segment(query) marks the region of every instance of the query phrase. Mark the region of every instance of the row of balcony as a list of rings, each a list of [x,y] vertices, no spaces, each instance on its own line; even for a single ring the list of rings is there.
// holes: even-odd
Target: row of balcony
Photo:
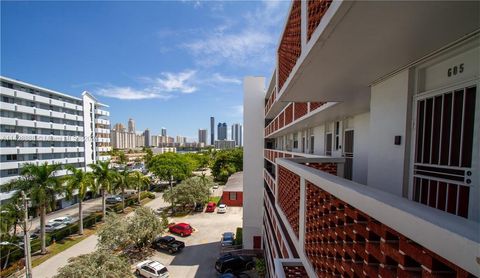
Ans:
[[[85,137],[81,136],[72,136],[58,135],[38,134],[20,133],[16,133],[0,132],[0,140],[26,141],[49,141],[72,142],[81,142],[85,141]]]
[[[110,121],[106,119],[96,118],[95,121],[96,124],[109,125],[110,125]]]
[[[73,153],[84,152],[84,147],[4,147],[0,148],[0,155],[17,154],[34,154],[57,153]]]
[[[1,105],[1,109],[7,111],[11,111],[25,113],[34,115],[50,117],[77,121],[83,121],[83,116],[68,113],[64,112],[60,112],[46,109],[39,108],[16,104],[12,103],[8,103],[2,102]]]
[[[105,116],[110,116],[110,112],[108,111],[97,108],[95,109],[95,113],[96,115]]]
[[[21,91],[3,87],[1,87],[0,92],[1,96],[2,95],[24,99],[30,101],[38,102],[46,104],[70,109],[79,111],[83,111],[83,106],[81,105],[77,105],[67,102],[59,100],[49,98]]]
[[[4,117],[0,117],[0,121],[2,125],[6,125],[37,128],[50,129],[63,130],[72,131],[83,132],[83,126],[75,125],[60,124],[48,122],[38,121],[34,120],[34,121],[29,120],[12,118]]]
[[[264,133],[266,137],[272,136],[278,132],[289,127],[294,125],[300,121],[313,115],[331,106],[333,103],[312,102],[300,103],[296,103],[292,102],[285,107],[265,128]]]
[[[102,134],[110,134],[110,129],[99,128],[95,128],[95,133]]]
[[[370,277],[419,276],[445,275],[455,277],[480,276],[477,259],[480,245],[479,224],[367,186],[359,184],[328,173],[331,166],[315,158],[280,158],[276,155],[273,159],[277,164],[277,178],[274,183],[275,205],[280,214],[282,222],[286,224],[288,232],[299,252],[301,260],[308,263],[309,275],[322,277],[336,274],[350,276],[354,273],[363,273]],[[273,178],[266,173],[265,178],[268,185],[268,179]],[[297,204],[298,208],[291,210],[292,204]]]
[[[44,163],[53,164],[66,164],[81,163],[85,161],[84,157],[76,157],[72,158],[66,158],[54,159],[38,160],[22,161],[2,162],[1,165],[2,170],[15,169],[19,169],[26,163],[39,165]]]

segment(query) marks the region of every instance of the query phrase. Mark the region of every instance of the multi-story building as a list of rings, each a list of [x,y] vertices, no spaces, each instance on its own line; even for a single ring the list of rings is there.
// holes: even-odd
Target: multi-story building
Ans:
[[[277,51],[276,68],[266,88],[264,77],[246,77],[244,84],[244,173],[243,248],[263,248],[269,277],[467,277],[480,276],[479,257],[480,244],[479,171],[480,98],[477,93],[480,82],[480,2],[328,1],[293,1]]]
[[[135,122],[131,117],[128,121],[128,132],[133,133],[137,132],[136,131],[135,124]]]
[[[149,129],[147,128],[143,133],[144,138],[145,142],[144,140],[144,146],[148,147],[151,146],[151,138]]]
[[[163,137],[167,137],[167,129],[162,127],[161,132],[161,136]]]
[[[210,117],[210,144],[213,145],[214,145],[215,137],[215,121],[214,117]]]
[[[90,93],[86,92],[79,98],[31,84],[6,77],[0,77],[1,82],[0,119],[0,183],[3,184],[19,176],[22,166],[27,163],[39,164],[47,162],[53,164],[72,165],[86,170],[88,165],[97,161],[111,159],[106,153],[111,150],[110,143],[110,126],[108,106],[97,101]],[[56,174],[61,175],[65,174],[65,170],[61,170]]]
[[[227,138],[227,124],[225,123],[218,123],[217,128],[217,140],[226,140]]]
[[[216,140],[214,144],[214,147],[217,149],[231,149],[235,148],[235,141],[231,140]]]
[[[176,138],[175,142],[179,145],[177,146],[182,146],[187,142],[187,138],[183,136],[179,135],[177,135]]]
[[[110,134],[111,142],[111,146],[115,149],[134,149],[136,146],[136,135],[135,133],[130,131],[130,130],[135,130],[131,128],[135,126],[132,119],[130,119],[129,122],[128,127],[129,125],[128,132],[123,125],[124,124],[119,123],[115,124]]]
[[[145,143],[146,140],[144,135],[142,134],[136,134],[135,137],[135,144],[136,148],[141,148],[145,146],[146,146]]]
[[[236,146],[242,146],[242,125],[237,123],[235,124],[233,124],[231,128],[231,140],[234,140]]]
[[[207,130],[205,129],[199,129],[198,132],[198,141],[199,143],[203,143],[205,145],[207,142]]]

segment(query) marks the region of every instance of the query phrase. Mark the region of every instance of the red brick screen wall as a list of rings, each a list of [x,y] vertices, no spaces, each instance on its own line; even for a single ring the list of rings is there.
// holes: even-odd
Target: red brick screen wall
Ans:
[[[309,167],[310,167],[329,173],[333,175],[337,175],[337,164],[335,163],[309,163],[308,165],[304,164]]]
[[[305,238],[305,252],[314,269],[319,277],[339,276],[354,277],[470,277],[469,273],[450,262],[426,249],[371,217],[342,201],[306,180],[306,199]]]
[[[298,239],[299,233],[299,220],[300,198],[300,177],[296,174],[292,172],[281,166],[278,166],[278,183],[277,187],[278,191],[278,202],[280,206],[287,218]]]
[[[280,91],[283,85],[289,76],[299,57],[301,53],[301,1],[297,0],[294,0],[293,6],[287,22],[279,48],[278,53],[278,87]]]
[[[315,30],[319,24],[322,18],[330,5],[332,1],[333,0],[309,0],[308,3],[308,21],[307,40],[311,40],[310,39]]]
[[[304,267],[302,266],[285,266],[284,264],[283,268],[285,275],[286,278],[301,278],[308,277],[307,273]]]
[[[294,120],[296,120],[305,115],[308,113],[308,103],[294,103]]]
[[[324,104],[326,103],[324,102],[311,102],[310,105],[310,111],[312,111],[320,107]]]
[[[285,112],[285,125],[286,125],[290,124],[293,120],[293,105],[292,103],[287,106],[288,107],[284,110]]]

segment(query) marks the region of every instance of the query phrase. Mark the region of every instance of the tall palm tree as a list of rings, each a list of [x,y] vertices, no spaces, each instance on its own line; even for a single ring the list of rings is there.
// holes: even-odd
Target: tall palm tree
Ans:
[[[111,192],[112,186],[112,182],[114,175],[114,171],[110,169],[110,161],[98,161],[94,164],[90,164],[89,166],[92,170],[92,173],[95,180],[96,186],[101,192],[102,200],[102,211],[103,219],[105,219],[106,211],[106,207],[105,196],[107,192]]]
[[[140,205],[141,198],[140,194],[141,192],[144,188],[149,186],[151,182],[150,178],[147,176],[138,171],[135,171],[131,173],[132,180],[132,184],[137,188],[138,196],[138,201]]]
[[[83,211],[82,204],[88,190],[89,189],[94,189],[94,178],[92,173],[85,173],[82,169],[78,169],[70,165],[65,168],[72,174],[65,176],[67,198],[72,198],[77,190],[78,204],[79,226],[78,234],[83,235]]]
[[[126,170],[116,172],[112,181],[113,189],[116,190],[120,190],[122,194],[122,212],[124,212],[125,204],[125,190],[128,189],[132,187],[132,180],[130,174],[131,173]]]
[[[54,204],[56,194],[62,193],[64,189],[59,178],[55,176],[55,172],[61,169],[61,165],[57,164],[50,164],[46,163],[38,165],[32,164],[25,164],[21,171],[21,177],[5,185],[2,189],[9,190],[17,190],[18,196],[22,190],[27,193],[32,202],[36,206],[37,211],[40,215],[40,229],[41,251],[42,255],[46,253],[46,248],[45,225],[47,209],[50,209],[52,204]]]

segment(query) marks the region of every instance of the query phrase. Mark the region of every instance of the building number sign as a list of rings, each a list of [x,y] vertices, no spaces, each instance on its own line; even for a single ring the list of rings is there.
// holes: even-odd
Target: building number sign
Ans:
[[[451,67],[447,70],[447,76],[450,77],[455,76],[455,75],[463,73],[464,69],[464,63],[461,63],[461,64]]]

